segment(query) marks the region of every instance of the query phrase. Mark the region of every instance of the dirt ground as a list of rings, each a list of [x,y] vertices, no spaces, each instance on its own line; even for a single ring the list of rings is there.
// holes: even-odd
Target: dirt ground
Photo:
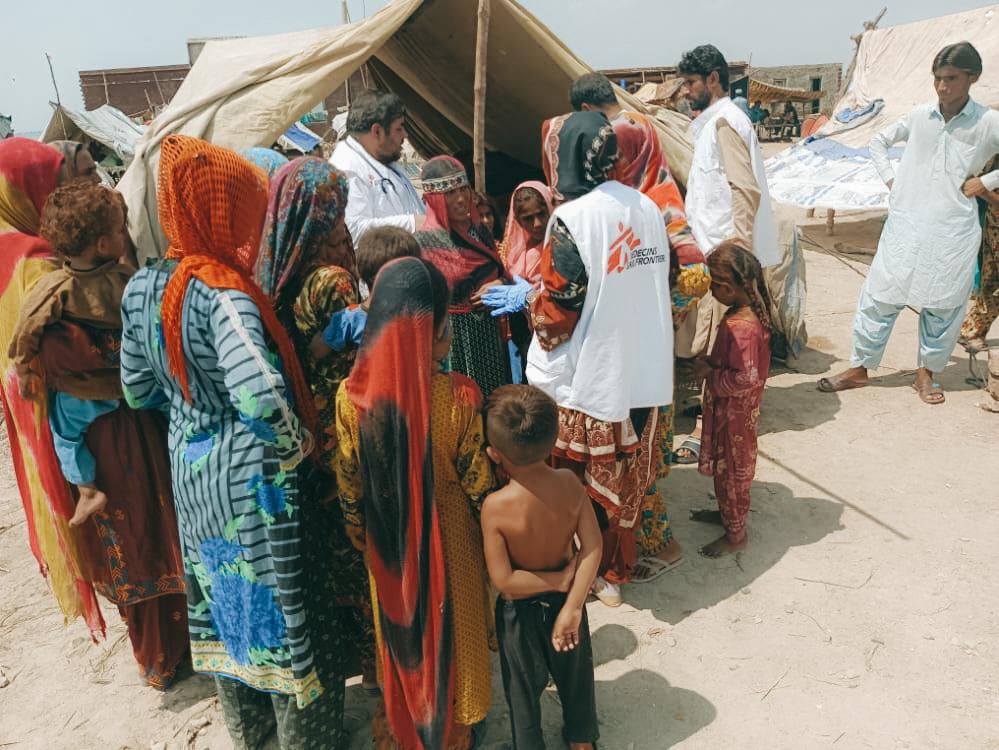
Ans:
[[[974,408],[982,394],[966,384],[967,358],[959,352],[940,379],[949,394],[945,406],[923,406],[910,387],[916,349],[916,316],[904,311],[878,376],[869,389],[831,396],[815,391],[816,378],[842,367],[849,354],[850,325],[865,266],[861,255],[843,259],[807,250],[809,347],[794,369],[774,372],[766,390],[748,550],[736,557],[711,562],[696,552],[717,530],[687,521],[689,509],[712,506],[711,484],[689,467],[677,468],[664,484],[677,537],[686,549],[685,564],[653,584],[625,588],[626,604],[616,611],[590,604],[603,749],[612,750],[679,748],[999,748],[999,618],[995,584],[999,571],[994,544],[999,535],[995,476],[999,418]],[[208,678],[191,676],[164,694],[140,685],[124,629],[110,607],[108,641],[93,646],[81,621],[65,625],[30,556],[20,503],[7,460],[0,464],[0,570],[0,686],[0,748],[37,749],[231,748]],[[347,689],[353,748],[370,747],[367,720],[373,707],[356,685]],[[496,670],[494,705],[485,748],[509,748],[506,711]],[[559,747],[559,700],[551,693],[544,698],[550,747]]]

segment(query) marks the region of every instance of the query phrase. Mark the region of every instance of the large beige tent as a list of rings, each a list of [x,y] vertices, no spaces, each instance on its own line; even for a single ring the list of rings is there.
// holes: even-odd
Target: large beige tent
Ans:
[[[472,147],[473,95],[477,3],[467,0],[396,0],[369,19],[351,25],[272,36],[209,42],[170,105],[153,121],[137,147],[136,157],[119,186],[129,204],[132,235],[143,258],[163,254],[164,243],[156,216],[155,185],[160,141],[171,132],[197,136],[230,148],[270,145],[281,132],[344,82],[365,62],[379,86],[399,94],[407,105],[412,142],[423,155],[458,152]],[[513,0],[493,0],[489,37],[485,141],[488,149],[538,167],[540,160],[540,127],[542,120],[568,109],[568,88],[573,79],[591,70],[544,25]],[[685,179],[692,155],[684,118],[678,114],[675,126],[657,122],[669,159],[679,178]],[[622,91],[619,96],[627,107],[645,112],[643,103]]]

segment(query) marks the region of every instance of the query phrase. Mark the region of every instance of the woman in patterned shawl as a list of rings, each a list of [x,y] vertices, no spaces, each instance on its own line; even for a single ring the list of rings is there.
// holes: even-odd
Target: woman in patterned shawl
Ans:
[[[335,403],[337,390],[352,368],[357,350],[333,353],[319,360],[313,356],[308,343],[321,332],[335,313],[359,302],[357,261],[344,218],[348,188],[346,178],[331,165],[320,159],[308,157],[294,160],[278,170],[271,178],[267,213],[255,275],[263,292],[273,301],[279,319],[290,333],[308,382],[319,421],[315,460],[299,468],[302,500],[315,508],[315,520],[308,525],[308,533],[324,546],[330,596],[353,615],[352,632],[343,634],[343,640],[360,649],[365,688],[377,689],[374,665],[374,632],[371,618],[369,589],[363,557],[347,537],[337,494],[335,464],[337,442]]]
[[[377,276],[362,345],[354,370],[337,395],[338,471],[341,498],[352,538],[365,549],[371,577],[385,718],[375,717],[375,746],[381,750],[468,750],[474,739],[473,726],[484,720],[490,704],[490,646],[493,630],[478,514],[483,498],[494,486],[491,465],[483,450],[482,397],[474,382],[462,374],[438,372],[436,364],[450,348],[447,281],[433,265],[420,259],[403,258],[386,265]]]
[[[284,155],[273,149],[261,147],[255,147],[253,148],[245,149],[239,153],[251,163],[265,171],[270,179],[282,168],[289,163],[289,159]]]
[[[228,730],[237,748],[258,748],[276,728],[281,749],[343,747],[343,645],[323,640],[336,613],[318,593],[324,571],[323,549],[309,547],[303,529],[311,519],[307,498],[299,497],[297,468],[312,448],[312,436],[302,427],[317,423],[312,399],[290,340],[267,299],[251,278],[267,204],[266,174],[232,152],[189,137],[170,135],[162,143],[158,194],[161,222],[170,245],[166,260],[137,272],[126,289],[123,310],[122,381],[130,404],[148,409],[169,403],[172,475],[188,588],[191,649],[195,671],[214,674]]]
[[[506,342],[508,336],[504,326],[484,308],[481,297],[490,286],[504,283],[504,267],[490,234],[481,223],[464,167],[453,157],[441,156],[428,160],[421,173],[423,197],[428,209],[423,230],[414,233],[424,256],[444,274],[451,291],[450,313],[454,340],[447,362],[448,368],[475,379],[486,398],[497,387],[511,382],[511,370]]]
[[[95,590],[118,607],[127,627],[142,679],[152,687],[165,688],[188,652],[184,588],[160,417],[118,408],[97,418],[86,432],[88,446],[97,459],[97,483],[108,496],[108,507],[85,524],[73,530],[67,524],[74,511],[74,500],[55,457],[47,399],[32,401],[21,398],[7,353],[20,305],[39,278],[55,268],[50,246],[38,235],[43,204],[60,178],[73,175],[71,170],[61,169],[65,157],[49,146],[17,137],[0,142],[0,266],[4,288],[0,300],[0,354],[4,376],[0,387],[16,476],[24,505],[31,548],[67,620],[82,615],[95,637],[104,633],[104,623],[94,595]],[[117,363],[117,338],[65,322],[47,328],[34,366],[50,385],[64,375],[87,376]]]
[[[557,461],[580,474],[597,506],[604,530],[604,558],[594,588],[595,595],[611,607],[621,605],[620,584],[630,582],[637,560],[634,526],[641,514],[646,495],[656,478],[659,434],[657,409],[633,409],[628,420],[614,423],[598,420],[580,411],[559,406],[559,434],[553,454]],[[545,121],[542,130],[544,171],[558,203],[579,198],[612,177],[618,157],[617,137],[604,114],[596,112],[578,112]],[[576,243],[565,223],[555,218],[552,223],[541,261],[543,287],[530,304],[537,345],[549,352],[570,339],[586,302],[589,276]]]
[[[710,287],[710,275],[703,254],[695,242],[686,218],[684,202],[678,186],[672,175],[656,129],[647,115],[622,109],[611,121],[618,139],[620,155],[615,172],[617,180],[640,191],[655,202],[663,215],[671,247],[671,292],[673,321],[675,329],[682,323],[696,302],[704,296]],[[682,549],[672,534],[665,500],[660,490],[654,482],[648,490],[637,535],[638,546],[642,555],[632,577],[634,583],[650,582],[673,569],[682,561]],[[657,448],[658,479],[665,479],[670,473],[673,437],[674,403],[662,410],[659,421],[660,439]]]

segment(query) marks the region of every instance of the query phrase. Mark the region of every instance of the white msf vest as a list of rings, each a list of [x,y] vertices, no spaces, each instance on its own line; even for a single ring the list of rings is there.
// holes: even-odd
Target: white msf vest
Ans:
[[[753,171],[760,189],[760,201],[753,227],[752,250],[763,267],[777,266],[782,258],[778,243],[776,225],[771,205],[763,158],[756,134],[748,116],[726,96],[707,109],[691,125],[694,141],[694,154],[688,180],[685,206],[688,220],[698,246],[706,256],[722,242],[733,237],[732,194],[722,164],[718,142],[717,120],[722,117],[743,138],[749,149]]]
[[[548,232],[556,219],[561,219],[573,237],[589,277],[584,307],[570,339],[546,353],[534,338],[528,356],[527,379],[562,406],[604,421],[623,422],[633,408],[665,406],[672,402],[673,382],[673,333],[669,284],[669,246],[661,213],[650,198],[613,180],[554,210]]]

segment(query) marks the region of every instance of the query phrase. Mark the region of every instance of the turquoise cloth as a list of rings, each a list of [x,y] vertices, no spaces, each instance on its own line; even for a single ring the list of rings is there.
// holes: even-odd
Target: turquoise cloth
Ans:
[[[55,450],[63,475],[67,481],[75,485],[92,484],[96,477],[96,460],[86,444],[86,433],[89,427],[96,419],[117,409],[121,403],[117,400],[82,400],[63,392],[51,393],[49,407],[49,419]]]

